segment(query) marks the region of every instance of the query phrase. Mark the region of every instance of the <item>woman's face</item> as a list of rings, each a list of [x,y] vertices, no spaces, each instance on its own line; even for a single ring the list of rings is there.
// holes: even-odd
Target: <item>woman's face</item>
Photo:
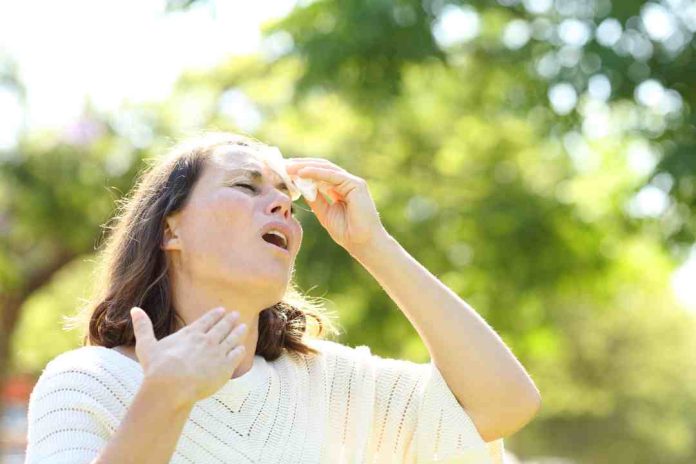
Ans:
[[[165,250],[173,251],[174,266],[185,279],[198,285],[204,284],[231,286],[250,294],[268,295],[268,305],[274,304],[281,299],[291,278],[295,259],[300,247],[303,233],[300,223],[291,213],[292,201],[280,177],[258,156],[243,147],[223,146],[218,148],[207,162],[183,209],[168,219],[168,229],[165,235]],[[273,220],[286,225],[287,251],[262,239],[264,228]],[[251,171],[258,171],[261,176],[254,176]]]

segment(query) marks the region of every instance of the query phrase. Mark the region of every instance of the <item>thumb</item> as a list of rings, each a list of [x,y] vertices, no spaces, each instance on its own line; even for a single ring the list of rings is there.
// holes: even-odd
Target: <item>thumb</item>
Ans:
[[[145,348],[146,351],[157,341],[154,334],[152,323],[147,314],[144,310],[138,307],[132,307],[130,312],[133,323],[134,335],[136,339],[136,348]]]

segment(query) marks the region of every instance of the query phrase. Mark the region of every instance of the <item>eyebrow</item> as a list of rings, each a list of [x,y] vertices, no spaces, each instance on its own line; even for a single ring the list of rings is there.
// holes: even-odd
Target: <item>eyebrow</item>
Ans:
[[[248,177],[252,178],[254,182],[258,182],[263,178],[263,174],[259,170],[253,169],[246,169],[238,168],[236,169],[232,169],[226,172],[226,174],[231,175],[240,173]],[[287,187],[286,183],[281,181],[277,186],[277,188],[283,189],[289,192],[289,188]]]

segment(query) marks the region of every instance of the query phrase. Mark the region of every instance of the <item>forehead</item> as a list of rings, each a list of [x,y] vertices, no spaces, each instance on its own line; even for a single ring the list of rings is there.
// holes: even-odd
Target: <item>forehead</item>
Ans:
[[[260,172],[262,177],[270,177],[274,180],[280,180],[280,176],[275,171],[271,169],[263,158],[257,154],[255,147],[235,146],[222,146],[215,149],[211,155],[211,159],[216,167],[215,171],[223,175],[238,175],[255,171]]]
[[[241,168],[243,167],[261,169],[264,164],[260,156],[256,154],[256,149],[252,147],[240,146],[234,146],[227,145],[221,146],[214,149],[211,155],[211,160],[221,168],[230,169]]]

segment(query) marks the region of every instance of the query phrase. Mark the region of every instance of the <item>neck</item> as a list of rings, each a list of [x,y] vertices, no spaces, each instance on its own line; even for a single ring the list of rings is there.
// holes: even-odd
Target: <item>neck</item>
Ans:
[[[212,286],[220,282],[202,284],[197,281],[194,286],[179,278],[176,282],[172,279],[173,304],[177,312],[187,325],[193,322],[214,307],[223,306],[227,312],[239,311],[239,317],[235,326],[245,322],[247,326],[247,331],[242,343],[245,347],[243,358],[230,378],[235,378],[243,375],[250,370],[253,365],[258,339],[258,326],[260,312],[281,300],[282,296],[273,299],[268,297],[279,293],[267,288],[255,291],[253,289],[225,286],[224,291],[218,286]]]

